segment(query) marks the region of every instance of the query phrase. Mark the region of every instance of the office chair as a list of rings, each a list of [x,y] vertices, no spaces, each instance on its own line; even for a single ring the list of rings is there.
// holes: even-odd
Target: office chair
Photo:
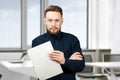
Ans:
[[[102,55],[103,61],[104,62],[119,62],[120,60],[120,54],[104,54]],[[104,73],[108,73],[110,76],[112,72],[113,74],[114,72],[115,76],[120,76],[120,68],[116,68],[118,69],[103,69],[103,70]]]
[[[84,70],[81,72],[77,73],[77,76],[81,79],[79,80],[84,79],[82,80],[86,79],[90,79],[93,78],[91,79],[96,78],[102,78],[106,76],[102,74],[95,71],[96,68],[95,67],[85,66]],[[86,53],[88,54],[84,54],[85,62],[91,62],[95,61],[95,53],[88,53],[90,54]]]

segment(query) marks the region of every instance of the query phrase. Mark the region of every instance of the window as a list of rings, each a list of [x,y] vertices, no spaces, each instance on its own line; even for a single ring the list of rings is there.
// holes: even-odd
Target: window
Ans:
[[[43,13],[41,15],[40,11],[41,13],[47,5],[47,2],[50,6],[52,4],[56,4],[62,7],[64,12],[64,16],[63,14],[64,19],[64,23],[62,26],[62,31],[68,32],[73,34],[77,36],[81,43],[81,47],[84,48],[88,47],[87,46],[87,9],[87,0],[76,0],[78,1],[72,0],[67,0],[63,1],[59,0],[48,0],[48,2],[44,0],[26,0],[28,1],[20,0],[0,0],[0,38],[0,49],[4,49],[3,48],[7,49],[11,48],[14,49],[18,48],[19,49],[23,49],[30,48],[32,43],[32,40],[36,37],[42,33],[40,32],[44,32],[44,27],[40,24],[43,24],[41,20],[42,16]],[[20,5],[23,4],[23,3],[25,2],[25,4],[24,5]],[[26,16],[27,14],[27,18]]]
[[[64,22],[62,26],[62,31],[66,32],[71,33],[77,36],[80,41],[81,47],[84,49],[88,48],[87,47],[87,0],[76,0],[78,1],[74,0],[63,0],[65,1],[59,0],[49,0],[49,5],[60,5],[58,6],[62,7],[63,11],[63,14]]]
[[[27,45],[30,46],[31,46],[32,42],[33,39],[39,35],[40,35],[40,0],[27,0]]]
[[[21,0],[0,0],[0,49],[3,48],[8,48],[6,49],[11,48],[21,48]]]

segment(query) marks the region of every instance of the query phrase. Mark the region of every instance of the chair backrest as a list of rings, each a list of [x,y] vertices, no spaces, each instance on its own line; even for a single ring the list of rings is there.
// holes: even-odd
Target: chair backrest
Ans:
[[[102,55],[103,61],[104,62],[120,62],[120,54],[104,54]],[[109,69],[115,72],[116,73],[120,72],[120,68],[116,68],[118,69]]]
[[[83,69],[82,73],[92,73],[93,71],[93,67],[91,67],[85,66],[84,71]],[[91,55],[84,55],[85,61],[86,62],[92,62],[92,58]]]
[[[103,56],[103,61],[106,62],[115,62],[116,60],[116,62],[120,61],[120,54],[103,54],[102,58]]]
[[[83,53],[85,60],[85,62],[91,62],[95,61],[95,58],[94,60],[95,56],[94,54],[96,53]],[[94,71],[93,67],[87,66],[85,66],[84,71],[83,69],[82,73],[93,73],[94,72],[93,69]]]

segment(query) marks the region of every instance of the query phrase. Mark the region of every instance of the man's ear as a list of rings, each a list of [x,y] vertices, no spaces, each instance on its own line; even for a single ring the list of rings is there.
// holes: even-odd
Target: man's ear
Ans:
[[[64,18],[62,18],[62,23],[60,24],[63,24],[64,20]]]

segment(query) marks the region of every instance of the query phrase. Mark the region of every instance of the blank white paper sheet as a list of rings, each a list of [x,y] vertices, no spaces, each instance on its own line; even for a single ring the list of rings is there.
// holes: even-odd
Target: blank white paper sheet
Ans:
[[[49,41],[47,42],[46,42],[30,49],[28,50],[27,51],[28,55],[30,58],[33,64],[34,68],[35,71],[37,75],[40,80],[45,80],[52,77],[62,73],[63,72],[61,67],[60,64],[50,59],[49,54],[49,53],[53,51],[53,49],[52,45],[50,41]]]

